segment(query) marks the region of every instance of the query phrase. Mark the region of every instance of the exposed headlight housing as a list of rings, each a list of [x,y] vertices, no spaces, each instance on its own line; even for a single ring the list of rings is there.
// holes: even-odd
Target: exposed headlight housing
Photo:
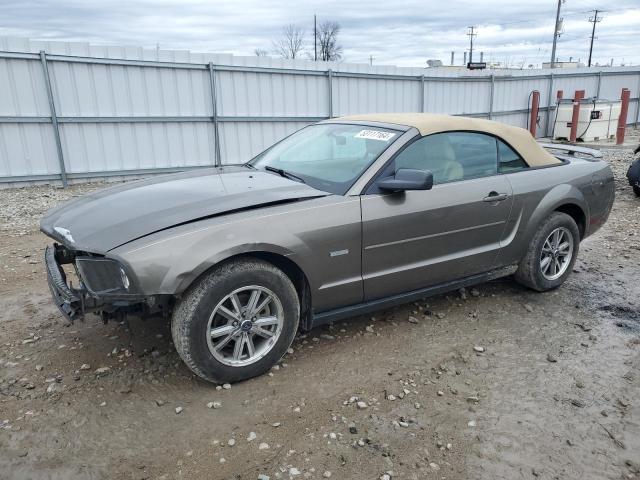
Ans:
[[[120,273],[122,284],[124,288],[124,289],[128,291],[130,286],[130,282],[126,274],[126,273],[122,267],[120,267]]]
[[[115,260],[102,258],[88,257],[76,257],[76,264],[79,274],[88,292],[96,296],[115,295],[125,295],[134,293],[130,291],[131,285],[130,280],[121,264]]]
[[[56,226],[55,228],[54,226],[54,230],[70,243],[74,245],[75,242],[69,230],[63,227]]]

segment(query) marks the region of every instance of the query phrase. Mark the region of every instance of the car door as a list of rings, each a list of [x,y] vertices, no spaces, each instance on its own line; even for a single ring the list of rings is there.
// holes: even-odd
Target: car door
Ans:
[[[434,186],[430,190],[389,193],[379,190],[374,182],[361,199],[363,244],[362,261],[365,301],[439,284],[489,270],[493,267],[513,201],[511,186],[507,180],[497,172],[497,150],[495,137],[475,132],[446,132],[419,138],[403,149],[382,171],[379,178],[393,175],[398,168],[424,169],[433,172]]]

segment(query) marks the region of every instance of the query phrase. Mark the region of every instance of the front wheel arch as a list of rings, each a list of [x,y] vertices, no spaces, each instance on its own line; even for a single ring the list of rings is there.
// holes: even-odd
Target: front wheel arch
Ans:
[[[300,325],[303,329],[307,330],[311,328],[312,315],[311,316],[312,298],[310,283],[307,276],[300,266],[295,262],[286,256],[275,252],[263,250],[257,250],[253,251],[245,251],[241,253],[232,254],[221,259],[212,265],[209,266],[183,288],[183,292],[187,290],[220,266],[230,262],[245,259],[257,259],[265,261],[282,271],[288,277],[295,287],[299,299],[301,311]]]
[[[283,271],[266,261],[248,256],[219,264],[191,286],[177,302],[172,314],[171,328],[174,345],[184,363],[197,375],[205,380],[217,383],[241,381],[264,373],[283,356],[293,340],[299,324],[300,306],[294,285]],[[277,303],[278,326],[272,330],[273,343],[269,343],[269,336],[253,331],[253,323],[268,319],[277,314],[269,310],[263,313],[262,308],[266,305],[257,301],[261,296],[241,299],[239,293],[259,289],[272,297],[272,301]],[[245,349],[245,337],[251,333],[267,339],[267,343],[262,339],[262,353],[258,344],[249,343],[253,347]],[[212,346],[213,330],[224,330],[215,337],[226,336],[219,345]],[[212,331],[212,321],[218,311],[218,323]],[[260,303],[258,309],[253,311],[251,301]],[[223,355],[229,362],[216,356],[217,352]],[[235,294],[235,301],[227,300]],[[240,341],[240,349],[234,348]],[[268,325],[276,325],[271,321]]]

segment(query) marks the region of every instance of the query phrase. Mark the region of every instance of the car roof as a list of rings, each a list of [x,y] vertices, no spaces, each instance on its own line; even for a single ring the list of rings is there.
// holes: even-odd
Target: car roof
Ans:
[[[422,136],[450,131],[474,131],[491,134],[500,138],[510,145],[522,156],[529,166],[535,167],[563,163],[559,159],[553,156],[540,146],[526,129],[488,120],[468,117],[426,113],[370,113],[372,114],[351,115],[332,119],[332,121],[350,121],[395,124],[416,128]]]

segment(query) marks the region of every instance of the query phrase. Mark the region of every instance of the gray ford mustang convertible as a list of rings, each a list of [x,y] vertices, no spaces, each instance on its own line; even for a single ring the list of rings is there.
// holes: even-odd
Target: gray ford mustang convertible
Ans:
[[[485,120],[424,114],[382,114],[337,118],[309,126],[282,140],[247,163],[167,175],[124,184],[84,196],[50,211],[41,221],[41,230],[56,241],[45,253],[49,284],[54,300],[64,315],[72,320],[88,311],[100,314],[104,319],[163,313],[171,316],[173,341],[182,359],[200,377],[215,382],[242,380],[265,372],[287,352],[296,331],[515,273],[516,281],[539,292],[560,286],[572,270],[581,240],[603,226],[614,200],[614,180],[609,166],[593,151],[576,147],[540,146],[526,130]]]

